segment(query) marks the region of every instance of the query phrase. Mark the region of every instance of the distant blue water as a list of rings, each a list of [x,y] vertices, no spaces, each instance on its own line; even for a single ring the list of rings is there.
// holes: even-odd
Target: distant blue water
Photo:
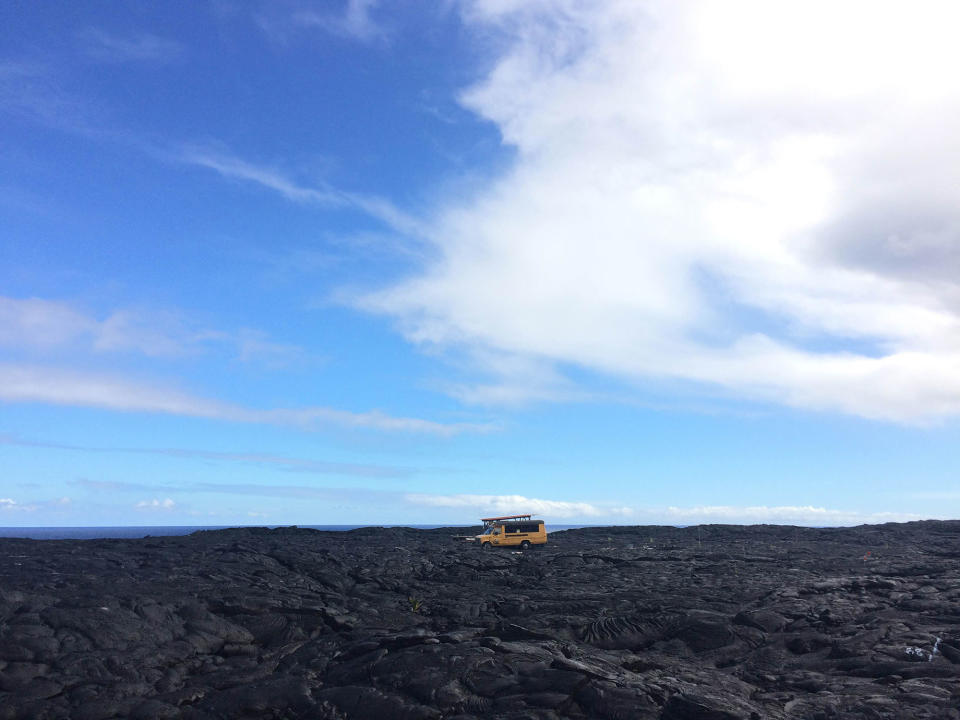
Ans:
[[[67,539],[141,538],[151,536],[177,536],[188,535],[199,530],[219,530],[238,526],[120,526],[118,527],[0,527],[0,537],[21,538],[44,540]],[[302,525],[298,527],[329,531],[346,531],[366,527],[379,527],[367,525]],[[388,527],[407,527],[419,529],[432,529],[444,527],[461,527],[466,528],[479,526],[439,525],[396,525]],[[586,525],[546,525],[547,532],[584,527],[590,527]]]

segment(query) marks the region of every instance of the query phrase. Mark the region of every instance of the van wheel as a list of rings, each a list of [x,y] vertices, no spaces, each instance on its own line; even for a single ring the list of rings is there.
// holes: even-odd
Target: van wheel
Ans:
[[[489,542],[485,542],[481,544],[481,549],[485,551],[490,549],[491,546]]]
[[[522,551],[526,551],[530,549],[531,545],[531,543],[527,540],[523,540],[520,545],[520,547]]]

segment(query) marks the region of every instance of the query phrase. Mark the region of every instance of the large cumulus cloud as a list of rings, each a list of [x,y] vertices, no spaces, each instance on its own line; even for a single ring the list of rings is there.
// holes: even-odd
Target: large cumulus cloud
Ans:
[[[565,369],[581,368],[630,382],[686,383],[739,398],[902,421],[926,420],[960,413],[960,133],[960,49],[951,36],[960,14],[953,3],[764,3],[521,2],[482,0],[468,6],[466,20],[494,39],[499,54],[489,73],[461,97],[464,105],[495,124],[517,155],[509,170],[477,194],[445,203],[427,231],[438,252],[418,274],[358,300],[362,307],[396,316],[409,338],[491,360],[494,378],[460,394],[475,401],[549,397],[551,386],[569,392]],[[520,380],[501,368],[524,367]],[[543,383],[531,378],[531,368],[540,369]]]

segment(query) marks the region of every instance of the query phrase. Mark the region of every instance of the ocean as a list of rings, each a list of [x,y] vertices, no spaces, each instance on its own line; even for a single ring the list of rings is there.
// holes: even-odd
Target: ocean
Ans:
[[[203,530],[218,530],[236,527],[265,527],[261,525],[239,526],[124,526],[102,527],[0,527],[0,538],[24,538],[42,540],[75,539],[138,538],[150,536],[180,536]],[[432,529],[448,527],[476,528],[479,524],[471,525],[447,524],[417,525],[301,525],[297,527],[329,531],[346,531],[366,527],[406,527],[418,529]],[[547,533],[562,530],[589,527],[589,525],[554,525],[546,524]],[[269,525],[271,528],[284,526]]]

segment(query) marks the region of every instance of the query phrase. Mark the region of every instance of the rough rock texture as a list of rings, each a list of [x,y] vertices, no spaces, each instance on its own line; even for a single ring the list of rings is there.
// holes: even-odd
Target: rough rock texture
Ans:
[[[756,718],[960,718],[960,522],[925,522],[831,530],[767,526],[596,528],[554,533],[548,546],[528,552],[488,551],[449,539],[453,531],[374,529],[337,533],[292,529],[242,529],[138,540],[56,541],[0,540],[0,719],[213,718],[387,718],[413,720],[488,718],[661,718],[665,720],[748,720]]]

